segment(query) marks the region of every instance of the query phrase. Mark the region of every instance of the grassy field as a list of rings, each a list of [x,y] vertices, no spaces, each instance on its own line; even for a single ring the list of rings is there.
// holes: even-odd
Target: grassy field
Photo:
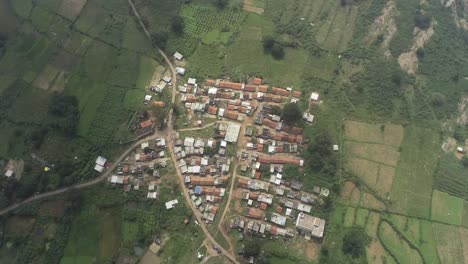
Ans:
[[[434,190],[432,198],[431,218],[434,220],[445,223],[455,225],[462,225],[462,220],[464,208],[464,201],[457,197],[452,196],[446,193],[438,191],[439,190]]]
[[[386,248],[397,258],[400,263],[424,263],[421,257],[417,251],[410,247],[406,241],[400,238],[391,225],[386,222],[382,222],[379,228],[379,237]]]
[[[431,204],[432,187],[434,182],[433,177],[437,161],[437,157],[439,150],[439,135],[433,130],[411,126],[405,128],[405,136],[402,145],[402,150],[396,172],[396,177],[393,183],[391,194],[392,205],[390,210],[415,216],[429,217]]]
[[[234,71],[237,69],[244,73],[249,73],[253,74],[257,73],[263,76],[265,82],[281,86],[290,86],[299,87],[301,82],[300,78],[307,61],[308,53],[304,50],[299,48],[295,49],[286,48],[284,60],[276,60],[272,57],[264,53],[262,45],[262,37],[272,33],[273,27],[273,23],[256,14],[249,14],[243,26],[239,36],[234,43],[227,48],[225,64],[228,72]]]

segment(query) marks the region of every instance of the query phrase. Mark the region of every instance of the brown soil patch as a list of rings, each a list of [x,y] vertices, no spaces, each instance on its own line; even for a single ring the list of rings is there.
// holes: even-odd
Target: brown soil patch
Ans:
[[[42,203],[39,209],[39,214],[42,216],[50,216],[59,218],[63,216],[64,215],[66,206],[65,207],[65,202],[60,200],[55,200],[57,201],[46,201]]]
[[[374,187],[379,193],[382,197],[383,198],[387,199],[389,198],[389,194],[391,190],[396,172],[394,167],[383,165],[379,165],[379,173],[376,185]]]
[[[361,178],[366,184],[371,186],[372,188],[376,185],[378,177],[379,168],[379,164],[376,163],[368,160],[356,158],[352,158],[349,160],[349,164],[351,171]]]
[[[24,235],[29,233],[32,229],[36,220],[34,219],[35,218],[14,216],[8,219],[5,226],[6,235],[8,236],[15,235]]]
[[[457,146],[457,142],[454,138],[450,137],[442,144],[442,148],[444,152],[449,153],[455,151]]]
[[[358,189],[360,188],[354,188],[354,190],[352,192],[350,202],[353,205],[357,205],[355,206],[359,205],[361,194],[360,190]]]
[[[312,242],[310,242],[306,244],[306,255],[309,260],[316,260],[318,256],[318,254],[320,250],[320,245],[316,243]]]
[[[80,13],[87,1],[88,0],[63,0],[58,12],[64,16],[72,20],[74,20]]]
[[[163,75],[166,70],[166,68],[160,65],[158,66],[157,66],[153,75],[151,82],[150,81],[150,86],[154,86],[158,85],[161,80],[161,79]]]
[[[387,253],[378,239],[374,238],[370,244],[367,249],[367,259],[369,263],[379,264],[383,264],[388,262],[384,260],[389,257]]]
[[[414,28],[414,33],[413,44],[411,48],[408,52],[400,54],[401,55],[397,58],[401,68],[409,74],[415,74],[418,68],[418,60],[416,52],[418,48],[422,48],[427,41],[431,38],[434,33],[433,24],[426,30],[421,30],[418,28]]]
[[[50,91],[55,92],[59,92],[59,93],[63,91],[68,81],[68,76],[66,72],[64,71],[60,71],[53,84],[50,88]]]
[[[244,0],[243,10],[254,13],[261,14],[264,12],[264,9],[259,7],[256,7],[253,0]]]
[[[361,206],[368,208],[379,210],[384,210],[386,206],[385,205],[384,203],[375,198],[375,196],[369,193],[363,193],[360,203]]]
[[[348,200],[350,197],[352,193],[352,192],[356,186],[354,182],[350,181],[346,181],[344,185],[341,192],[341,198],[344,200]]]
[[[148,249],[142,258],[139,263],[142,264],[158,264],[162,263],[162,259],[154,254]]]

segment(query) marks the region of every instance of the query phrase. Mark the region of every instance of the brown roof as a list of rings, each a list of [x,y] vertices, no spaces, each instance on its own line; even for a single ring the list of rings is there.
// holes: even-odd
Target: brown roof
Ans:
[[[163,107],[165,106],[165,103],[162,101],[155,101],[154,100],[153,105]]]
[[[234,105],[228,105],[227,109],[229,110],[233,110],[233,111],[237,110],[237,107]]]
[[[283,153],[284,151],[284,150],[283,146],[276,146],[275,148],[275,152],[278,153]]]
[[[257,147],[257,151],[259,152],[263,152],[263,146],[264,148],[263,144],[258,144]]]
[[[216,96],[216,97],[226,99],[230,99],[232,97],[232,93],[230,92],[225,92],[217,91]]]
[[[261,92],[266,93],[268,89],[268,85],[259,85],[258,87],[258,91]]]
[[[216,80],[208,79],[207,79],[205,83],[206,86],[215,86],[216,84]]]
[[[292,95],[293,93],[293,97],[300,98],[302,94],[300,91],[293,91]]]
[[[277,122],[275,122],[269,119],[265,118],[263,120],[263,124],[271,128],[274,128],[274,130],[277,126]]]
[[[256,85],[254,85],[246,84],[244,88],[245,91],[247,91],[251,92],[256,91]]]
[[[229,82],[225,81],[221,81],[219,85],[222,88],[226,88],[236,90],[241,90],[242,88],[242,84],[240,83]]]
[[[215,178],[216,177],[204,177],[192,176],[191,178],[191,182],[193,185],[202,186],[214,186]]]
[[[271,93],[276,95],[285,96],[289,96],[289,91],[285,89],[274,87],[272,87],[272,89]]]
[[[238,100],[230,100],[228,103],[228,105],[233,105],[237,106],[241,105],[241,102]]]
[[[243,178],[240,178],[238,181],[238,186],[243,188],[247,188],[248,184],[248,180]]]
[[[268,206],[266,203],[261,202],[259,208],[263,210],[266,210]]]
[[[216,206],[212,206],[211,209],[211,213],[216,214],[218,210],[218,207]]]
[[[256,200],[257,200],[260,194],[261,193],[257,191],[255,192],[250,192],[249,195],[249,199]]]
[[[213,106],[209,106],[207,110],[208,113],[214,115],[216,115],[218,110],[219,109]]]
[[[261,85],[262,83],[262,79],[260,78],[254,78],[253,83],[253,84],[257,85]]]
[[[227,110],[227,111],[224,112],[223,117],[229,118],[230,119],[237,120],[238,118],[238,113],[236,112]]]
[[[300,159],[290,158],[292,157],[274,156],[268,156],[260,155],[258,159],[258,162],[268,164],[292,164],[299,165],[300,163]]]
[[[153,125],[153,121],[151,120],[148,120],[141,122],[140,125],[141,128],[151,127]]]
[[[261,210],[253,208],[246,208],[245,215],[248,217],[256,219],[261,219],[263,216],[263,212]]]
[[[274,96],[273,98],[272,96],[272,101],[277,103],[281,103],[281,97],[279,96]]]

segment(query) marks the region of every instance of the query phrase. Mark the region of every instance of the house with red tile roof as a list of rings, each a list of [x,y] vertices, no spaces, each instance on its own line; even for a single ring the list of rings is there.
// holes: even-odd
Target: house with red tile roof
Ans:
[[[208,79],[207,79],[205,83],[206,86],[210,86],[212,87],[216,85],[216,80]]]
[[[261,85],[262,83],[262,79],[260,78],[254,78],[253,83],[255,85]]]
[[[289,96],[289,92],[288,90],[276,87],[272,87],[272,89],[271,93],[276,95],[285,96]]]
[[[293,97],[299,98],[303,95],[302,94],[300,91],[293,91],[292,96],[293,94]]]
[[[256,85],[246,84],[244,87],[244,91],[252,92],[256,91]]]
[[[260,92],[267,93],[268,89],[268,85],[259,85],[258,87],[258,91]]]

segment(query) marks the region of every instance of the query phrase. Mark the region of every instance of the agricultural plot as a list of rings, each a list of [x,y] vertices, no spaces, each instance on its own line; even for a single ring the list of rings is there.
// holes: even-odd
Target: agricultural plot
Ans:
[[[233,33],[239,31],[242,23],[246,17],[245,13],[239,10],[228,8],[221,10],[218,9],[195,5],[183,5],[180,11],[180,15],[184,18],[185,26],[185,32],[195,38],[204,38],[207,34],[216,30],[225,33],[229,32]],[[214,39],[211,33],[211,42],[223,42],[223,38],[218,34]]]
[[[459,227],[442,224],[436,223],[432,223],[434,235],[435,240],[437,244],[437,251],[441,261],[441,263],[465,263],[468,259],[464,259],[464,255],[463,246],[460,236]]]
[[[33,0],[17,0],[15,1],[10,1],[12,5],[14,12],[19,16],[23,18],[27,18],[29,17],[34,5],[33,4]]]
[[[383,244],[396,258],[400,263],[423,263],[423,260],[420,255],[418,251],[414,249],[403,239],[399,237],[398,233],[394,230],[392,226],[387,223],[388,222],[383,221],[380,225],[378,233],[379,237]]]
[[[170,34],[169,38],[166,45],[166,49],[169,54],[172,54],[176,52],[176,51],[188,56],[192,55],[195,51],[200,41],[199,39],[192,36],[186,33],[181,34],[183,35]]]
[[[388,199],[392,186],[395,175],[396,167],[400,157],[399,147],[403,139],[403,129],[400,125],[392,124],[369,123],[347,120],[344,127],[345,143],[345,150],[348,156],[347,168],[361,179],[368,187],[376,192],[381,198]]]
[[[157,61],[152,58],[145,56],[140,56],[139,61],[139,66],[138,77],[136,81],[136,87],[139,88],[147,88],[151,81],[156,68],[159,65]]]
[[[65,17],[66,17],[71,20],[74,21],[76,17],[80,14],[83,8],[87,2],[87,0],[63,0],[58,10],[58,13]]]
[[[436,188],[453,196],[468,200],[468,172],[463,166],[459,160],[457,160],[455,156],[451,154],[445,154],[440,158],[437,169],[436,173],[435,182],[435,188]]]
[[[226,50],[226,55],[225,66],[229,72],[239,71],[243,73],[262,73],[265,82],[272,83],[276,85],[299,87],[301,84],[301,77],[309,55],[307,51],[299,48],[295,49],[289,48],[285,48],[285,57],[281,60],[277,60],[270,56],[264,54],[262,43],[263,36],[271,34],[273,30],[273,23],[258,15],[250,13],[247,18],[240,33],[238,38]]]
[[[141,30],[137,26],[137,22],[132,19],[127,19],[122,38],[122,46],[131,50],[134,51],[150,54],[152,53],[153,49],[150,42]]]
[[[431,204],[431,200],[433,181],[433,177],[437,162],[437,158],[439,150],[439,134],[430,129],[415,127],[412,126],[405,128],[405,137],[402,144],[401,158],[396,171],[396,176],[392,186],[391,197],[392,204],[390,208],[391,210],[413,216],[429,217]]]
[[[30,88],[24,90],[20,96],[16,99],[11,107],[8,112],[9,119],[19,122],[41,124],[46,117],[48,112],[49,95],[41,90]]]
[[[443,192],[436,190],[434,190],[432,197],[431,219],[445,223],[455,225],[462,225],[462,220],[464,208],[464,202],[461,198],[455,197]]]

